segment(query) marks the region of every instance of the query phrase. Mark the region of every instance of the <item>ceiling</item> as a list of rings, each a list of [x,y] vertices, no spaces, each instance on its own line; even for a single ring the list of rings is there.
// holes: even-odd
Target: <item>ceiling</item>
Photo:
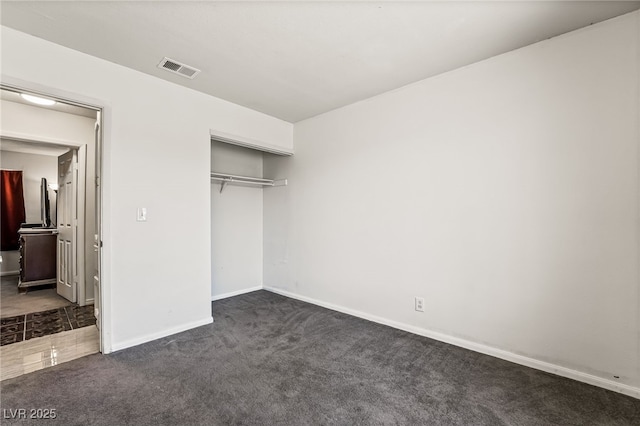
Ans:
[[[96,110],[78,106],[58,101],[53,106],[43,106],[31,103],[21,97],[19,92],[2,88],[0,91],[0,100],[29,105],[30,107],[47,109],[70,114],[78,115],[90,118],[96,118],[97,116]]]
[[[638,9],[639,1],[503,1],[344,2],[336,1],[315,2],[113,1],[63,2],[1,1],[0,22],[4,25],[103,59],[212,95],[291,122],[295,122],[466,65]],[[158,64],[165,56],[202,70],[192,81],[158,68]]]

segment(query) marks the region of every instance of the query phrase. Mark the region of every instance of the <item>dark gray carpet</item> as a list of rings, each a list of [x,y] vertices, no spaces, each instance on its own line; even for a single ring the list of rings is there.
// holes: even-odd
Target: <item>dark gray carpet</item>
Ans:
[[[6,420],[6,410],[20,408],[55,408],[58,418],[51,422],[67,425],[147,425],[197,424],[208,425],[364,425],[389,424],[412,425],[587,425],[640,425],[640,400],[531,369],[263,291],[259,291],[212,303],[216,323],[106,356],[98,354],[2,382],[1,407],[4,415],[3,424],[26,423]],[[45,420],[32,420],[31,424],[47,424]]]

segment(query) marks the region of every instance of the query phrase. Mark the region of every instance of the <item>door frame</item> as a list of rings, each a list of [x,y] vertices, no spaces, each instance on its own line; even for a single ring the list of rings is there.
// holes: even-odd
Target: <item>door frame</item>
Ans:
[[[97,99],[28,81],[4,75],[0,76],[0,87],[9,90],[25,92],[38,96],[44,96],[61,102],[95,110],[97,114],[97,121],[99,128],[100,143],[96,145],[96,176],[99,176],[99,184],[96,194],[96,208],[100,209],[97,216],[96,231],[99,239],[98,243],[100,250],[96,265],[100,273],[100,289],[99,294],[94,294],[95,302],[99,307],[97,320],[100,325],[99,331],[100,351],[104,354],[112,353],[111,330],[111,316],[112,310],[110,294],[110,285],[111,271],[109,267],[111,258],[110,243],[110,227],[111,219],[108,205],[111,178],[110,165],[110,130],[111,110],[109,104],[103,100]],[[0,132],[0,136],[19,141],[34,141],[27,135],[7,134]],[[64,141],[45,140],[37,139],[44,142],[50,142],[65,145]],[[73,147],[78,148],[75,143]]]

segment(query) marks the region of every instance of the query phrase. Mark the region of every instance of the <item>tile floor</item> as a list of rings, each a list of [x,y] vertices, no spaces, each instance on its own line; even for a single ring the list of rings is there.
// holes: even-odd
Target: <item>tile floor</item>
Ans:
[[[72,303],[58,295],[55,288],[48,286],[34,287],[22,292],[18,291],[18,275],[5,276],[0,277],[0,317],[4,318],[27,314],[27,313],[45,311],[71,305]]]
[[[0,347],[0,380],[4,380],[73,360],[88,355],[99,352],[99,332],[95,325],[89,326],[49,335],[35,339],[20,342]]]
[[[0,298],[0,380],[5,380],[95,353],[100,351],[99,334],[93,314],[93,305],[80,307],[57,295],[55,288],[36,288],[22,293],[17,291],[17,275],[0,278],[1,291]]]
[[[95,325],[96,321],[94,316],[93,305],[82,306],[72,305],[55,309],[39,312],[29,313],[24,315],[2,318],[0,320],[0,346],[3,346],[44,336]]]

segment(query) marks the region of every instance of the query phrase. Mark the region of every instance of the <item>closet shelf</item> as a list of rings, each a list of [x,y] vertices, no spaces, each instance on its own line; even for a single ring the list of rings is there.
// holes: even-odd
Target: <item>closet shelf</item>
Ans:
[[[211,172],[210,176],[211,180],[220,181],[221,183],[220,192],[221,194],[226,184],[242,184],[255,185],[264,187],[287,186],[287,179],[282,179],[276,180],[252,177],[235,175],[221,173]]]

